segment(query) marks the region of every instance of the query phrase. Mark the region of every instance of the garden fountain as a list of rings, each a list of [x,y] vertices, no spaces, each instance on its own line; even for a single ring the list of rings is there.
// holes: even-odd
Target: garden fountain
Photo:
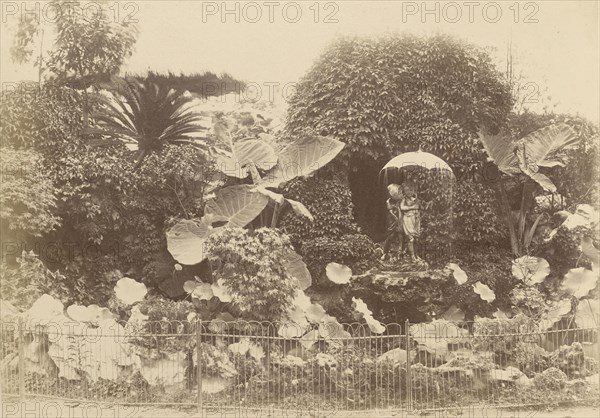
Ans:
[[[452,256],[453,222],[453,191],[454,175],[450,166],[436,155],[420,150],[404,153],[393,158],[381,169],[379,177],[380,185],[387,188],[390,196],[387,203],[390,218],[385,252],[394,240],[398,241],[398,250],[395,255],[391,252],[384,255],[384,263],[404,271],[418,271],[427,270],[430,266],[438,268],[444,266]],[[393,213],[398,213],[396,218]]]

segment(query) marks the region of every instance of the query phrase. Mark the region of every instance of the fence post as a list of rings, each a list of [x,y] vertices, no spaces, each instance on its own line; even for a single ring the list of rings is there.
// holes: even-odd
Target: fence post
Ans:
[[[201,335],[202,321],[198,320],[196,323],[196,327],[197,359],[197,406],[200,417],[203,415],[203,404],[202,381],[202,358],[201,339]]]
[[[23,319],[19,317],[18,326],[18,362],[19,384],[19,397],[21,402],[23,402],[25,398],[25,361],[24,357],[25,353],[24,346],[24,328]]]
[[[407,398],[406,396],[407,404],[407,412],[411,413],[412,409],[412,389],[411,368],[411,364],[410,351],[411,347],[410,332],[410,323],[408,319],[406,319],[405,322],[406,353],[406,380],[405,384],[407,392]]]

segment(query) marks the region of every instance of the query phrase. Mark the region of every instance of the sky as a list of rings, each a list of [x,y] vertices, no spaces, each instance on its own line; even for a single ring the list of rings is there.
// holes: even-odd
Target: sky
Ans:
[[[511,39],[515,73],[521,74],[524,94],[528,99],[527,107],[540,112],[546,105],[557,111],[583,115],[598,124],[600,109],[599,13],[597,1],[539,1],[535,2],[497,1],[357,1],[313,2],[265,1],[247,2],[175,1],[124,1],[117,5],[109,0],[116,17],[137,19],[140,31],[135,54],[127,62],[123,70],[143,74],[146,70],[191,73],[209,71],[225,73],[262,87],[266,98],[269,83],[277,83],[281,86],[295,82],[305,73],[330,42],[340,35],[375,35],[387,32],[405,32],[419,34],[447,33],[489,49],[500,69],[505,70],[507,44]],[[3,83],[26,79],[37,80],[37,70],[30,65],[15,65],[8,55],[15,24],[20,15],[21,3],[2,0],[0,79]],[[39,11],[44,22],[44,5],[42,1]]]

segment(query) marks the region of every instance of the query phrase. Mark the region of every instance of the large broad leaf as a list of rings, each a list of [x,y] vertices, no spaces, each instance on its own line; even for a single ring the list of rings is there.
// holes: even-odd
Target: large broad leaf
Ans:
[[[326,267],[326,274],[329,280],[330,280],[334,283],[339,284],[348,284],[352,276],[352,270],[348,267],[342,264],[331,262]]]
[[[363,299],[353,297],[352,301],[354,305],[354,308],[363,318],[366,321],[369,328],[373,333],[380,334],[385,331],[385,326],[384,326],[372,316],[372,312],[368,308],[366,304],[361,300]]]
[[[301,138],[287,146],[280,152],[278,164],[266,173],[261,184],[265,187],[274,187],[276,188],[297,177],[308,177],[334,159],[343,148],[345,144],[329,137],[317,136]]]
[[[459,308],[454,305],[451,305],[446,312],[442,315],[442,319],[451,322],[463,322],[465,318],[465,313]]]
[[[514,277],[524,282],[529,286],[543,282],[550,272],[550,265],[545,259],[531,256],[523,256],[512,261],[512,273]]]
[[[495,163],[502,172],[513,175],[521,173],[520,172],[517,156],[514,151],[515,149],[515,142],[511,140],[511,138],[503,134],[495,135],[485,135],[479,132],[479,138],[483,145],[488,155],[489,159]]]
[[[302,216],[307,218],[311,221],[315,221],[313,216],[307,208],[301,202],[286,198],[286,201],[291,205],[292,209],[297,215]]]
[[[461,267],[454,263],[448,263],[447,268],[451,270],[453,275],[453,276],[459,285],[461,285],[467,282],[468,278],[466,273]]]
[[[600,273],[599,269],[600,263],[600,251],[594,247],[592,238],[588,237],[589,236],[585,236],[581,238],[581,250],[584,255],[592,262],[592,271],[598,275]]]
[[[191,220],[182,220],[172,227],[167,233],[167,247],[172,256],[181,264],[190,265],[198,264],[205,259],[207,255],[204,248],[205,240],[210,233],[209,229],[210,225],[204,220],[199,221]]]
[[[148,292],[147,287],[142,283],[136,281],[130,278],[124,277],[117,282],[114,288],[115,293],[117,298],[126,305],[131,305],[142,300]]]
[[[540,322],[540,329],[547,329],[551,327],[562,318],[562,316],[567,314],[571,311],[572,305],[570,299],[564,299],[553,303],[548,312],[542,318]]]
[[[566,163],[566,149],[570,146],[577,144],[580,139],[572,128],[563,123],[549,126],[540,129],[522,138],[519,142],[524,145],[525,153],[523,157],[527,159],[521,163],[529,166],[532,162],[538,166],[547,167],[552,167],[557,165],[564,166]]]
[[[304,290],[311,286],[312,282],[312,278],[310,273],[308,269],[301,256],[294,251],[290,249],[288,249],[285,254],[284,266],[291,276],[295,278],[298,281],[299,289]]]
[[[242,167],[244,167],[252,163],[258,168],[265,170],[268,170],[272,168],[277,164],[278,158],[272,146],[261,140],[251,139],[235,143],[234,146],[234,155],[235,157]]]
[[[581,267],[575,268],[569,270],[564,279],[561,286],[562,290],[578,298],[582,298],[588,295],[590,291],[594,289],[597,285],[598,279],[598,275],[592,271]]]
[[[282,194],[271,191],[262,186],[258,186],[252,189],[252,190],[262,194],[264,195],[278,204],[282,205],[284,204],[286,200]]]
[[[473,291],[481,297],[481,299],[491,303],[495,300],[496,296],[492,289],[491,289],[486,285],[478,281],[478,282],[475,283],[473,287]]]
[[[248,168],[251,163],[255,166],[263,170],[268,170],[273,168],[277,164],[278,158],[272,146],[260,140],[250,139],[233,144],[233,151],[231,155],[225,155],[215,154],[215,161],[217,169],[228,176],[239,178],[246,178],[249,172]]]
[[[567,124],[560,124],[558,125],[552,125],[538,130],[528,135],[517,142],[515,149],[519,167],[521,171],[535,181],[546,190],[552,192],[556,192],[556,187],[547,176],[539,172],[539,167],[565,166],[567,160],[566,153],[566,148],[577,143],[579,139],[574,131]]]
[[[254,187],[250,185],[236,185],[219,190],[216,194],[215,198],[207,203],[205,207],[205,214],[213,217],[211,222],[225,221],[227,227],[236,227],[243,228],[258,216],[266,206],[268,202],[268,198],[263,194],[251,190]]]

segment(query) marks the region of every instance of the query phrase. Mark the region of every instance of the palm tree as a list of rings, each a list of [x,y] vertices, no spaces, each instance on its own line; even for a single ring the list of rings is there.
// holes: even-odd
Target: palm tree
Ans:
[[[558,166],[564,166],[567,162],[567,149],[579,142],[580,138],[566,123],[548,126],[533,132],[519,140],[515,140],[504,134],[492,136],[480,133],[479,137],[491,161],[497,166],[502,176],[496,183],[501,211],[504,215],[508,227],[513,255],[519,257],[527,252],[537,226],[544,214],[540,215],[528,226],[526,225],[536,191],[541,189],[552,193],[556,192],[556,187],[550,179],[540,171],[540,167],[547,168]],[[505,187],[503,181],[506,177],[517,180],[521,187],[521,201],[518,219],[514,223]]]
[[[93,114],[94,125],[86,132],[101,138],[95,144],[112,144],[116,141],[124,143],[128,148],[136,151],[136,170],[150,153],[159,151],[165,144],[190,144],[208,153],[208,144],[206,136],[211,125],[211,118],[204,115],[195,107],[196,99],[188,92],[180,92],[162,87],[152,83],[145,85],[132,78],[118,79],[109,90],[94,95],[96,110]]]

